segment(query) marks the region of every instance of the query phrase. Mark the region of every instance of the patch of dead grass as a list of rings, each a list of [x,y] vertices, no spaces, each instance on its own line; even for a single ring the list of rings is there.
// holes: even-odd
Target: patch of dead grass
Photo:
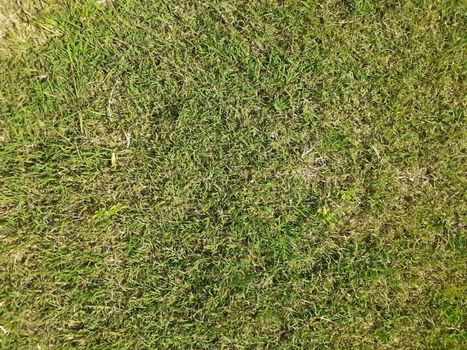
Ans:
[[[45,44],[51,35],[58,35],[57,30],[49,25],[51,24],[40,23],[37,21],[37,15],[48,6],[52,6],[52,2],[38,1],[26,1],[0,0],[0,53],[6,57],[10,57],[13,52],[21,51],[30,44],[41,46]]]

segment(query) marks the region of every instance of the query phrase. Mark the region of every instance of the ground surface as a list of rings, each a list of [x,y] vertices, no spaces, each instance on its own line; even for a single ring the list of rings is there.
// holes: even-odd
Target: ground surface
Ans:
[[[147,1],[118,0],[102,2],[5,2],[10,12],[3,15],[0,45],[0,349],[19,349],[461,349],[466,340],[465,141],[466,5],[461,1],[342,1]]]

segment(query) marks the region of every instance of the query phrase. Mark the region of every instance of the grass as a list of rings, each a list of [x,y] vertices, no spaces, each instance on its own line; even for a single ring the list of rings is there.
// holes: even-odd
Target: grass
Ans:
[[[1,0],[13,20],[2,20],[0,78],[0,348],[12,349],[462,349],[466,342],[465,154],[466,2],[450,0],[207,1],[48,1],[19,3]]]

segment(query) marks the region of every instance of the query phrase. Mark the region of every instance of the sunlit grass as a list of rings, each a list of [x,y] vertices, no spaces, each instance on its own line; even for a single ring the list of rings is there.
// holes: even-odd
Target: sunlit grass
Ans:
[[[149,1],[120,0],[101,2],[9,4],[19,24],[5,23],[0,43],[0,347],[4,349],[279,349],[461,349],[465,341],[465,85],[465,8],[460,1]]]

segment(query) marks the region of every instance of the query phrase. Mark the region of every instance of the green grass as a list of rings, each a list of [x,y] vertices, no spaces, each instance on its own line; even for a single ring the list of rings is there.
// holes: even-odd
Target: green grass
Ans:
[[[15,3],[2,0],[15,21],[3,21],[0,56],[0,339],[1,349],[462,349],[466,342],[466,123],[466,2],[450,0],[425,1],[307,0],[264,1],[116,0],[97,5],[96,1],[36,2]]]

